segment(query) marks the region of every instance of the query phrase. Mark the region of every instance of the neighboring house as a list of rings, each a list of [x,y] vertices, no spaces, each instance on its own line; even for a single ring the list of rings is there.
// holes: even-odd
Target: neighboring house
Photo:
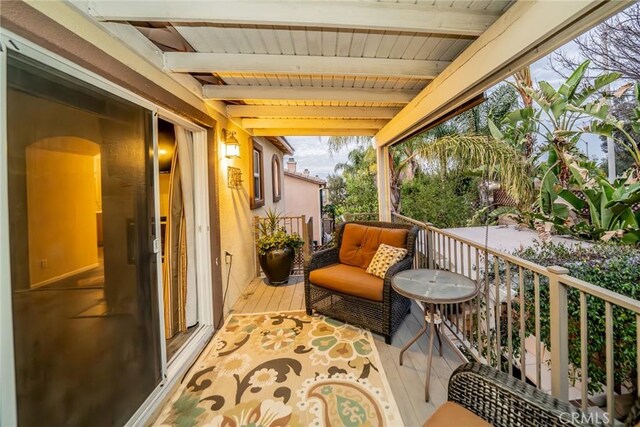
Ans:
[[[322,215],[321,208],[321,189],[325,186],[326,182],[318,177],[311,176],[309,170],[305,169],[301,172],[297,172],[297,164],[294,158],[290,157],[286,164],[286,168],[284,172],[284,186],[286,190],[284,194],[286,211],[286,216],[298,216],[305,215],[307,221],[313,217],[313,240],[318,244],[322,244],[322,238],[321,219]]]

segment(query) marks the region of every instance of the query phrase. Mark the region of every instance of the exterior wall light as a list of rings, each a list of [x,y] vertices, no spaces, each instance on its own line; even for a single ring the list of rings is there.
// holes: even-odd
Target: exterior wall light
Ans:
[[[228,131],[225,140],[225,156],[230,159],[239,158],[240,156],[240,144],[235,135],[235,131]]]

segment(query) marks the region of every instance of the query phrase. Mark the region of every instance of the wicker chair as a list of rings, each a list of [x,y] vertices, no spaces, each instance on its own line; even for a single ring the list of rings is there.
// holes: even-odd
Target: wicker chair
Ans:
[[[474,362],[462,365],[453,372],[448,384],[448,400],[470,411],[495,427],[604,426],[606,420],[602,417],[586,414],[568,403],[559,400],[514,377],[486,365]],[[638,402],[626,421],[625,426],[636,426],[640,418]],[[450,419],[449,414],[437,414],[440,409],[426,422],[425,426],[435,426],[441,424],[432,421],[436,418],[440,420]]]
[[[311,314],[314,310],[320,313],[354,325],[363,326],[384,336],[387,343],[391,342],[392,335],[399,327],[410,308],[410,300],[396,293],[391,286],[391,278],[400,271],[410,269],[412,266],[418,227],[384,222],[363,222],[355,221],[341,225],[336,231],[334,247],[315,253],[307,262],[304,269],[305,287],[305,301],[307,314]],[[349,224],[353,224],[392,229],[403,229],[408,230],[405,243],[408,254],[403,260],[391,266],[388,270],[383,281],[382,301],[376,301],[327,288],[310,282],[310,274],[314,270],[340,263],[340,250],[345,227]]]

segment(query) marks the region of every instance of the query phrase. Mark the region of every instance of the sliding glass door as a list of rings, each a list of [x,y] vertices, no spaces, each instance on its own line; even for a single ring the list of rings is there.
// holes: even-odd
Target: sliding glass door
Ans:
[[[123,425],[161,381],[160,317],[157,290],[157,250],[160,245],[155,244],[152,113],[147,110],[10,50],[8,58],[7,91],[8,173],[11,273],[18,420],[21,426],[63,425],[68,426],[100,426]]]

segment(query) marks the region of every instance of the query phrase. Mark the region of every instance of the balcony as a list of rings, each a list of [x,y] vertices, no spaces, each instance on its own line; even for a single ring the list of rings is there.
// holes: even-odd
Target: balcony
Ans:
[[[552,396],[613,423],[625,399],[636,400],[640,373],[640,302],[571,277],[563,268],[538,265],[459,234],[391,213],[389,148],[482,102],[485,90],[628,6],[628,2],[495,0],[490,2],[386,1],[293,2],[278,1],[146,2],[26,1],[2,2],[0,47],[0,169],[7,172],[0,180],[0,378],[0,425],[60,425],[244,425],[267,419],[273,425],[322,424],[321,403],[333,408],[334,424],[355,424],[365,418],[386,425],[420,426],[452,397],[451,377],[463,363],[474,360],[496,369],[516,389],[526,383],[539,390],[540,400]],[[293,152],[285,136],[374,136],[379,210],[371,219],[415,226],[419,229],[413,267],[453,271],[480,285],[481,293],[470,302],[446,305],[440,312],[444,340],[429,372],[426,355],[435,336],[420,336],[399,365],[400,351],[424,325],[423,309],[414,301],[390,343],[366,329],[305,313],[304,266],[314,252],[310,217],[298,216],[287,225],[305,240],[289,284],[269,287],[261,278],[255,250],[256,218],[264,208],[283,208],[284,156]],[[635,325],[636,336],[619,344],[616,333],[620,323]],[[466,400],[493,403],[504,409],[503,400],[477,392]],[[430,371],[430,401],[424,402],[424,379]],[[187,160],[177,169],[178,148]],[[248,372],[248,359],[259,364]]]
[[[401,350],[422,329],[424,310],[414,300],[409,312],[389,345],[381,335],[374,334],[374,342],[381,365],[404,425],[420,425],[448,400],[450,379],[457,368],[470,361],[481,362],[507,374],[515,381],[529,384],[545,394],[554,396],[591,415],[581,415],[584,423],[596,421],[617,426],[623,417],[620,413],[637,392],[632,378],[622,383],[614,370],[615,356],[621,351],[614,341],[614,326],[640,323],[640,302],[572,277],[561,267],[545,267],[491,247],[477,238],[464,237],[460,230],[445,230],[393,213],[394,223],[416,225],[419,229],[413,267],[446,270],[461,274],[480,284],[481,290],[477,297],[467,303],[444,305],[440,311],[444,327],[442,356],[434,358],[430,378],[430,401],[424,402],[424,379],[428,372],[426,354],[429,348],[429,335],[423,335],[406,351],[402,366],[398,362]],[[253,280],[232,308],[230,314],[305,312],[304,277],[296,275],[287,284],[276,286],[268,285],[263,276]],[[588,342],[593,339],[593,331],[588,330],[589,306],[604,306],[602,326],[595,334],[604,334],[603,345],[595,352]],[[595,366],[596,374],[603,387],[602,391],[593,391],[588,385]],[[578,298],[580,313],[568,313],[568,298]],[[569,351],[580,353],[581,364],[575,365],[570,362]],[[376,219],[368,214],[346,216],[352,220]],[[633,344],[635,353],[640,347],[640,334]],[[295,224],[301,219],[287,218],[283,222]],[[198,378],[188,378],[187,382],[194,383]],[[640,359],[636,359],[636,369],[640,367]],[[598,360],[596,366],[589,363],[594,359]]]

